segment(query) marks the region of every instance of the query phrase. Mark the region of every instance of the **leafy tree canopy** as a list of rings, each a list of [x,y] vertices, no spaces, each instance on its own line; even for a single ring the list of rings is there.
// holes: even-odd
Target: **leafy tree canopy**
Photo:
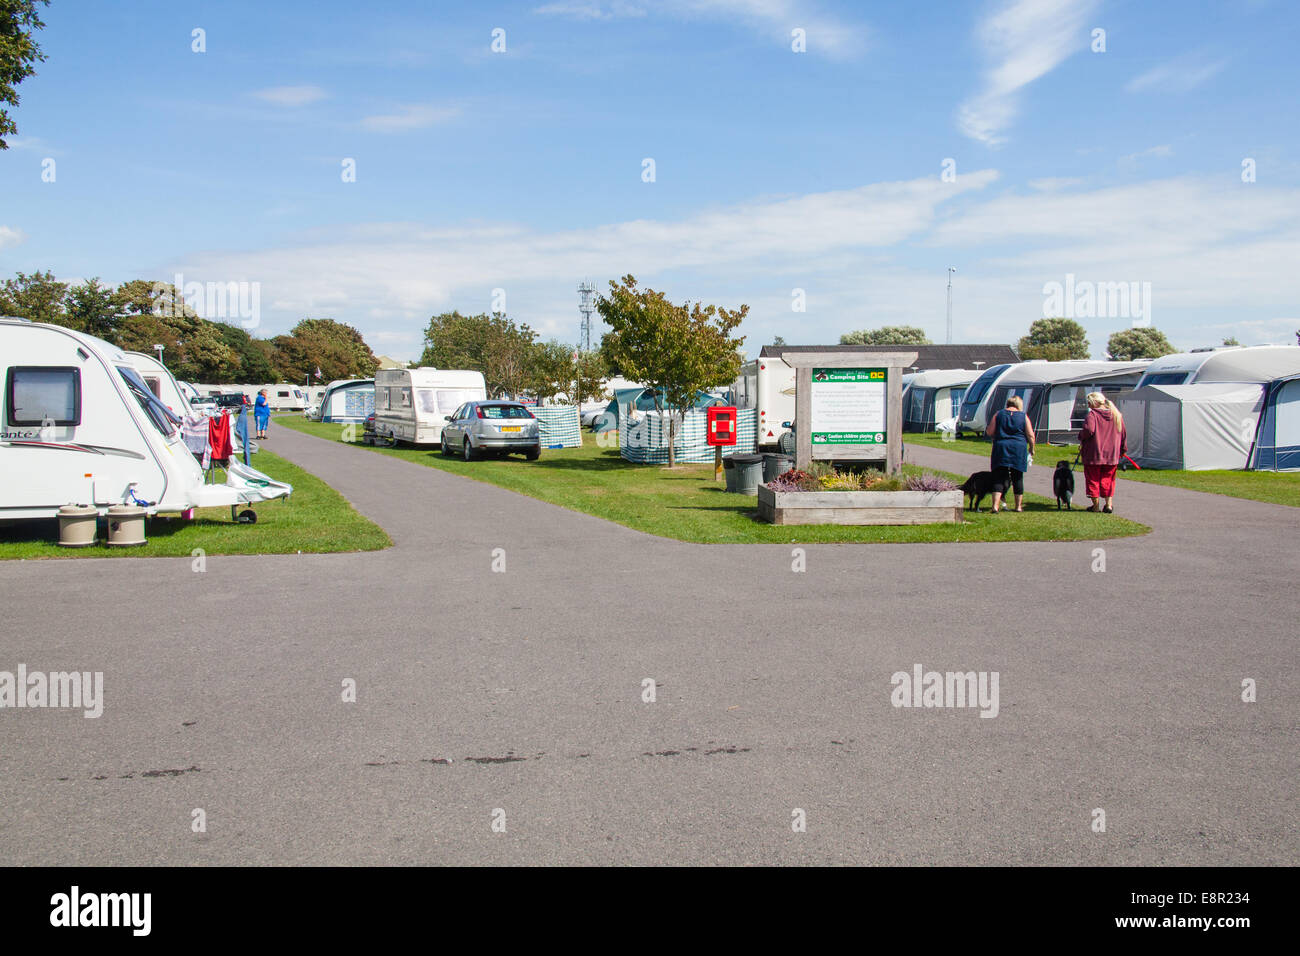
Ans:
[[[1115,361],[1128,361],[1145,358],[1158,358],[1176,351],[1163,332],[1150,327],[1125,329],[1112,334],[1108,340],[1107,351]]]
[[[1044,318],[1033,321],[1028,335],[1019,340],[1017,350],[1022,360],[1043,359],[1050,361],[1061,361],[1073,359],[1087,359],[1089,355],[1089,345],[1084,328],[1075,320],[1063,318]]]
[[[932,344],[924,330],[917,326],[887,326],[872,330],[859,330],[841,335],[840,344],[883,345],[927,345]]]

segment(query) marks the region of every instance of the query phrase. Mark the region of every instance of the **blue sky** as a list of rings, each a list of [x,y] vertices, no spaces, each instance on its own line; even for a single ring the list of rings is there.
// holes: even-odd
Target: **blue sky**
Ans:
[[[429,315],[449,309],[486,312],[501,289],[510,315],[566,342],[577,339],[576,283],[630,273],[675,298],[751,305],[743,331],[751,351],[779,334],[792,343],[834,342],[844,330],[907,322],[944,341],[946,268],[953,265],[955,341],[1015,341],[1044,310],[1046,283],[1150,283],[1150,320],[1180,346],[1291,341],[1300,324],[1299,6],[1284,0],[1112,2],[1077,0],[872,4],[808,0],[536,0],[524,3],[248,3],[54,0],[39,40],[49,58],[20,89],[19,134],[0,156],[0,276],[49,268],[60,277],[260,283],[259,335],[276,335],[304,316],[330,316],[358,326],[376,351],[413,359]],[[1095,354],[1133,315],[1084,316]],[[342,181],[343,160],[356,160],[356,182]],[[807,52],[792,51],[793,30],[804,30]],[[206,52],[193,52],[193,30],[203,29]],[[642,181],[645,158],[655,160],[655,181]],[[505,52],[491,50],[495,29],[504,30]],[[1242,182],[1245,159],[1254,160],[1255,182]],[[1093,51],[1095,29],[1105,30],[1105,52]],[[55,181],[41,181],[45,161],[54,160]]]

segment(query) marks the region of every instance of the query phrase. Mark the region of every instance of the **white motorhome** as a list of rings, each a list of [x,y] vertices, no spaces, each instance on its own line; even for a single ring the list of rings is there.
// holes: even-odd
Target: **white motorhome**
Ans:
[[[182,440],[178,419],[154,393],[137,370],[138,359],[100,339],[58,326],[0,317],[0,372],[3,376],[0,422],[0,519],[49,518],[69,503],[93,505],[103,513],[111,504],[143,503],[149,513],[180,512],[196,507],[233,506],[286,496],[293,488],[233,461],[226,484],[205,484],[202,468]]]
[[[732,400],[737,408],[751,408],[757,410],[757,446],[759,450],[775,450],[780,437],[785,430],[782,423],[795,421],[795,370],[779,356],[766,356],[744,363],[732,388]]]
[[[381,369],[376,372],[374,391],[375,431],[377,436],[418,445],[439,445],[445,418],[465,402],[488,399],[482,372],[421,367],[413,369],[403,368]]]

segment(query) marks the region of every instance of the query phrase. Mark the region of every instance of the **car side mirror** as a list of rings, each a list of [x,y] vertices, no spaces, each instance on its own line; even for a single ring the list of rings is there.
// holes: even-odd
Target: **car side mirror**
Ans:
[[[452,416],[448,415],[445,415],[444,418],[445,421],[453,421]]]

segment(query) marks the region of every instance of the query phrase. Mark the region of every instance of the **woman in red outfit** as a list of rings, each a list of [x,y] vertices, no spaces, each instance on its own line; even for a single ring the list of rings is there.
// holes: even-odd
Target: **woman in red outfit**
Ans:
[[[1121,458],[1126,452],[1126,432],[1122,416],[1116,406],[1101,393],[1093,392],[1086,397],[1090,410],[1079,433],[1081,461],[1084,467],[1086,495],[1093,500],[1090,511],[1112,513],[1116,470]],[[1104,501],[1104,507],[1099,507],[1099,501]]]

